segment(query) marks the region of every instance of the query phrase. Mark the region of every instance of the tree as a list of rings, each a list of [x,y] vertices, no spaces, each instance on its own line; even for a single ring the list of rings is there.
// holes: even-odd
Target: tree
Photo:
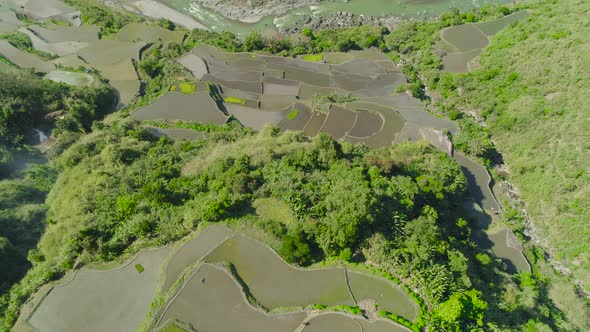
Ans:
[[[257,32],[253,31],[252,31],[245,39],[243,43],[243,47],[245,51],[249,52],[262,50],[265,46],[265,42],[261,34]]]
[[[301,234],[290,235],[289,234],[282,236],[282,246],[280,250],[281,255],[290,263],[296,263],[302,265],[308,264],[311,260],[311,250],[308,244],[306,243]]]
[[[481,292],[474,289],[461,293],[453,293],[446,302],[441,303],[435,311],[435,315],[444,322],[443,326],[451,327],[458,331],[464,329],[483,326],[484,311],[487,307],[488,303],[481,299]]]

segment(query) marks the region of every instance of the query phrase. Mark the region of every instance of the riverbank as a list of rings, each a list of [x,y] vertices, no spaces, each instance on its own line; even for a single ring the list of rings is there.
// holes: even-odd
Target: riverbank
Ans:
[[[391,16],[381,17],[375,16],[355,15],[349,12],[341,11],[322,16],[310,15],[302,15],[289,25],[279,27],[279,31],[286,33],[297,33],[304,29],[308,28],[313,30],[328,29],[333,29],[367,25],[371,25],[385,27],[390,30],[407,20],[401,17]]]
[[[249,23],[254,23],[267,16],[277,16],[285,14],[290,10],[306,6],[317,5],[321,1],[317,0],[197,0],[198,3],[207,8],[220,14],[229,19]]]
[[[130,12],[151,18],[158,19],[164,18],[189,29],[197,29],[210,30],[210,28],[202,24],[192,17],[182,13],[154,0],[140,0],[136,1],[120,0],[110,0],[104,2],[109,6],[114,7],[118,6]]]

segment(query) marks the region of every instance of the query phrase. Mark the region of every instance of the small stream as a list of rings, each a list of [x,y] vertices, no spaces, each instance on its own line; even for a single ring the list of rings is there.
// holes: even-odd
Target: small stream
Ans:
[[[33,129],[37,135],[38,144],[42,144],[48,140],[49,138],[44,132],[39,129],[35,128]]]

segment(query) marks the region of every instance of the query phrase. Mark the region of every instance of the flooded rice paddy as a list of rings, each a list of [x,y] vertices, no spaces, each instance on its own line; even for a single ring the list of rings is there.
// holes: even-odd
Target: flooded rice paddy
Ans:
[[[490,175],[485,167],[475,162],[459,152],[455,152],[454,155],[455,160],[459,163],[467,179],[468,188],[474,200],[485,210],[497,213],[501,211],[500,206],[490,186],[492,179]]]
[[[443,66],[445,70],[452,72],[467,72],[471,66],[471,63],[489,43],[489,38],[512,23],[520,20],[524,20],[528,15],[528,11],[521,11],[498,19],[486,22],[476,23],[469,23],[444,29],[441,33],[441,38],[443,42],[442,48],[449,50],[443,57]]]
[[[8,41],[4,40],[0,40],[0,55],[4,56],[8,61],[14,64],[19,67],[24,68],[29,68],[38,73],[47,73],[55,69],[55,65],[39,58],[29,53],[24,52],[11,45]]]
[[[208,264],[204,264],[194,273],[183,286],[181,291],[175,296],[167,307],[160,322],[175,320],[188,323],[198,331],[208,332],[237,331],[258,331],[262,332],[295,331],[301,324],[307,315],[304,311],[270,315],[250,305],[244,295],[239,284],[235,280],[227,271],[220,267]]]
[[[132,114],[133,118],[140,121],[153,120],[188,121],[207,123],[222,124],[227,122],[228,116],[221,112],[215,102],[211,97],[208,91],[198,91],[193,94],[184,94],[175,92],[171,92],[163,96],[155,103],[139,109]]]
[[[503,229],[493,234],[489,235],[489,240],[493,243],[492,250],[497,257],[507,260],[510,265],[510,269],[514,272],[530,272],[530,266],[527,260],[523,254],[523,250],[521,242],[511,230],[507,229]]]
[[[110,271],[95,270],[88,268],[83,268],[76,273],[72,280],[53,288],[47,295],[28,320],[30,325],[40,331],[48,332],[109,331],[117,331],[126,332],[135,330],[144,319],[149,309],[154,294],[157,288],[162,265],[169,251],[166,247],[161,249],[144,251],[126,265]],[[136,264],[143,266],[143,272],[138,272]]]
[[[271,310],[282,307],[304,307],[311,304],[338,305],[355,305],[347,286],[344,268],[336,268],[312,270],[304,270],[295,268],[284,262],[281,258],[262,243],[243,236],[235,236],[225,242],[205,258],[206,262],[215,263],[228,262],[234,265],[237,273],[248,287],[249,291],[263,307]]]
[[[94,81],[94,76],[84,73],[72,72],[59,70],[55,70],[50,72],[43,78],[56,82],[64,83],[75,86],[90,86]]]
[[[184,269],[203,258],[227,239],[235,233],[232,230],[223,225],[211,225],[205,229],[202,233],[182,246],[170,259],[164,271],[165,282],[164,289],[168,289],[180,276]]]
[[[201,231],[191,239],[177,245],[175,250],[169,247],[142,251],[138,256],[119,268],[108,270],[81,269],[71,277],[65,278],[42,297],[33,312],[24,319],[26,326],[42,331],[132,331],[140,327],[148,312],[152,299],[156,294],[171,293],[165,303],[160,305],[151,323],[154,329],[162,328],[170,322],[181,322],[179,326],[188,324],[200,331],[310,331],[407,331],[407,329],[388,320],[368,320],[362,316],[348,313],[333,313],[309,309],[314,304],[356,306],[361,299],[371,299],[383,310],[390,311],[410,320],[416,320],[420,309],[406,292],[393,283],[375,276],[350,270],[344,267],[333,267],[317,269],[302,269],[291,266],[263,243],[239,234],[221,223],[201,227]],[[280,313],[268,312],[269,309],[280,309]]]
[[[217,98],[226,101],[220,106],[213,101],[216,95],[202,91],[199,96],[182,96],[171,91],[155,103],[139,109],[132,115],[139,120],[190,121],[223,123],[230,115],[246,126],[258,130],[267,125],[274,125],[283,130],[299,130],[311,137],[324,132],[336,139],[378,148],[407,140],[415,141],[426,139],[452,155],[452,148],[442,133],[449,131],[455,134],[459,129],[454,122],[434,116],[425,109],[423,103],[409,95],[393,93],[394,89],[405,82],[405,77],[383,53],[372,51],[326,54],[325,58],[338,63],[334,64],[250,53],[226,53],[210,46],[200,45],[180,61],[188,70],[201,76],[200,84],[206,83],[212,85],[219,94]],[[459,154],[455,157],[464,168],[472,195],[477,203],[487,210],[498,212],[500,208],[489,186],[490,178],[484,167]],[[318,96],[334,96],[334,102],[318,102]]]
[[[327,314],[321,315],[310,320],[303,330],[305,332],[327,332],[331,331],[346,332],[358,332],[362,331],[362,326],[353,318],[343,314],[335,313],[331,313]]]
[[[391,281],[368,275],[363,273],[347,270],[347,278],[353,297],[357,303],[363,300],[372,300],[378,305],[378,309],[391,312],[410,320],[415,320],[419,315],[419,308],[409,299],[407,299],[407,293],[402,289],[393,285]]]
[[[372,146],[382,146],[391,145],[405,124],[405,120],[391,105],[389,99],[382,102],[378,99],[364,101],[365,95],[389,96],[393,99],[406,97],[392,94],[394,89],[405,82],[404,76],[384,54],[376,52],[357,52],[351,54],[352,60],[335,65],[305,61],[301,59],[287,58],[249,53],[226,53],[207,45],[200,45],[178,61],[203,81],[211,84],[221,100],[225,101],[220,111],[227,116],[232,116],[244,125],[258,130],[267,125],[275,125],[284,130],[301,130],[311,137],[324,132],[338,139],[359,142]],[[157,102],[136,111],[133,116],[139,120],[189,120],[185,114],[191,112],[190,107],[197,105],[204,109],[211,109],[213,104],[203,107],[196,101],[181,101],[179,96],[171,92],[164,96]],[[322,112],[316,104],[319,95],[335,95],[335,99],[352,100],[352,102],[321,102]],[[191,121],[207,121],[193,116]],[[368,53],[373,60],[361,58]]]
[[[316,269],[301,269],[290,266],[265,244],[241,235],[235,235],[222,241],[233,234],[230,229],[219,228],[205,230],[201,235],[182,247],[170,262],[167,269],[167,276],[176,275],[181,268],[188,266],[217,244],[215,248],[203,258],[204,263],[185,281],[176,294],[162,310],[157,324],[162,327],[172,320],[188,323],[200,331],[216,331],[241,330],[238,326],[247,326],[247,330],[266,331],[294,331],[302,326],[304,331],[341,331],[354,328],[350,331],[361,331],[361,323],[376,331],[405,331],[408,330],[389,321],[370,322],[360,316],[352,316],[348,314],[319,314],[304,309],[312,304],[356,306],[356,302],[352,294],[372,299],[386,310],[390,310],[411,320],[417,319],[419,308],[406,293],[391,282],[357,272],[347,272],[347,268],[339,267]],[[295,308],[280,314],[269,314],[256,306],[266,309]],[[230,309],[232,319],[220,322]],[[242,290],[248,293],[256,305],[252,305]],[[224,266],[231,263],[231,271]],[[348,278],[354,279],[349,284]]]

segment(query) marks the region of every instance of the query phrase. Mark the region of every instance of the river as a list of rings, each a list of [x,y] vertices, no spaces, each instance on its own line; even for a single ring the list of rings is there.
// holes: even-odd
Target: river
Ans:
[[[288,26],[296,22],[298,18],[304,15],[327,15],[337,12],[347,12],[355,15],[376,16],[392,16],[409,19],[436,16],[455,8],[466,10],[488,4],[507,3],[511,0],[385,0],[351,0],[347,2],[341,1],[326,1],[316,6],[308,6],[290,10],[285,14],[278,16],[267,16],[254,23],[246,23],[226,18],[222,15],[200,5],[195,0],[157,0],[165,5],[178,11],[193,17],[202,24],[215,32],[230,31],[237,34],[243,34],[253,31],[261,32],[267,29],[271,29],[282,26]]]

